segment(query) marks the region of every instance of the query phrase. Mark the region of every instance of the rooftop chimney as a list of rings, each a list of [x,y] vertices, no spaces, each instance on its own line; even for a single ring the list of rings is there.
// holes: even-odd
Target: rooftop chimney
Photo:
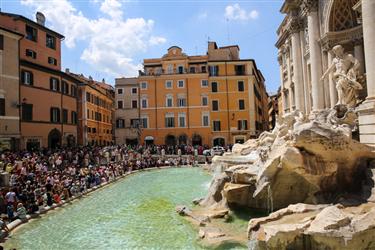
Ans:
[[[43,13],[39,12],[37,12],[36,15],[36,19],[37,23],[43,26],[45,26],[45,17]]]

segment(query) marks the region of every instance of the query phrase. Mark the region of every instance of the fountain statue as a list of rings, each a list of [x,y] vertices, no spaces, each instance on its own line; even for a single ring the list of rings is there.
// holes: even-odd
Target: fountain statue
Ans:
[[[334,82],[336,83],[336,87],[338,95],[338,104],[342,104],[346,105],[351,108],[355,107],[358,100],[357,95],[357,91],[362,90],[362,85],[357,81],[358,71],[360,65],[358,60],[350,54],[344,52],[344,48],[340,45],[337,45],[333,47],[332,51],[335,56],[331,64],[323,75],[321,80],[324,80],[328,74],[334,70],[333,77]]]
[[[263,132],[258,139],[249,140],[243,144],[235,144],[231,153],[214,157],[212,167],[216,172],[211,183],[207,196],[199,200],[199,215],[208,217],[219,214],[225,216],[224,211],[229,211],[234,207],[240,207],[245,210],[257,210],[272,212],[269,216],[250,220],[248,230],[248,238],[252,249],[375,249],[375,243],[371,238],[375,233],[375,149],[358,141],[351,135],[358,130],[355,108],[357,102],[355,91],[362,87],[356,80],[356,72],[358,68],[358,62],[353,56],[344,53],[341,46],[335,46],[333,50],[336,56],[330,68],[324,75],[336,68],[334,75],[339,95],[339,102],[334,108],[317,111],[308,117],[299,111],[294,111],[278,118],[275,128],[270,132]]]

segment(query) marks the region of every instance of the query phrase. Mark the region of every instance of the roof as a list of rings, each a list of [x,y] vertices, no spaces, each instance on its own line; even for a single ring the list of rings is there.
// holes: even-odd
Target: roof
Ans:
[[[41,25],[36,22],[21,15],[10,13],[4,12],[0,12],[0,15],[4,15],[12,17],[15,19],[19,19],[25,22],[36,26],[40,29],[44,30],[49,33],[54,35],[61,39],[62,39],[66,38],[61,34],[48,28],[45,26]]]
[[[24,37],[24,35],[20,33],[14,31],[0,26],[0,29],[13,34],[17,35],[21,37]]]
[[[229,46],[224,46],[218,48],[220,49],[224,49],[226,48],[237,47],[239,51],[240,49],[238,45],[227,45]]]

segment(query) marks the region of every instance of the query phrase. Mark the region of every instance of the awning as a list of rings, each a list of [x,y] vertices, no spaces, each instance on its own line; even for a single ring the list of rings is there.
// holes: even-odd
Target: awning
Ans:
[[[145,141],[150,140],[154,140],[154,137],[150,136],[146,136],[145,139]]]

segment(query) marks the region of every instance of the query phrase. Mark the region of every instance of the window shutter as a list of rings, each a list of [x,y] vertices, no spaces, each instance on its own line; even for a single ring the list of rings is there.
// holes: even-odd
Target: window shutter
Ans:
[[[245,130],[249,129],[247,127],[247,120],[243,121],[245,122]]]
[[[57,82],[57,91],[60,91],[60,84],[59,80],[55,81]]]
[[[57,122],[60,122],[60,117],[61,119],[60,114],[60,109],[57,109]]]
[[[50,90],[53,90],[53,80],[54,79],[50,78]]]
[[[238,120],[238,130],[241,130],[241,120]]]
[[[34,73],[30,72],[30,85],[33,85],[33,74]]]
[[[50,108],[50,121],[53,122],[54,122],[53,119],[53,108]]]
[[[21,71],[21,82],[24,83],[25,83],[25,71]]]

